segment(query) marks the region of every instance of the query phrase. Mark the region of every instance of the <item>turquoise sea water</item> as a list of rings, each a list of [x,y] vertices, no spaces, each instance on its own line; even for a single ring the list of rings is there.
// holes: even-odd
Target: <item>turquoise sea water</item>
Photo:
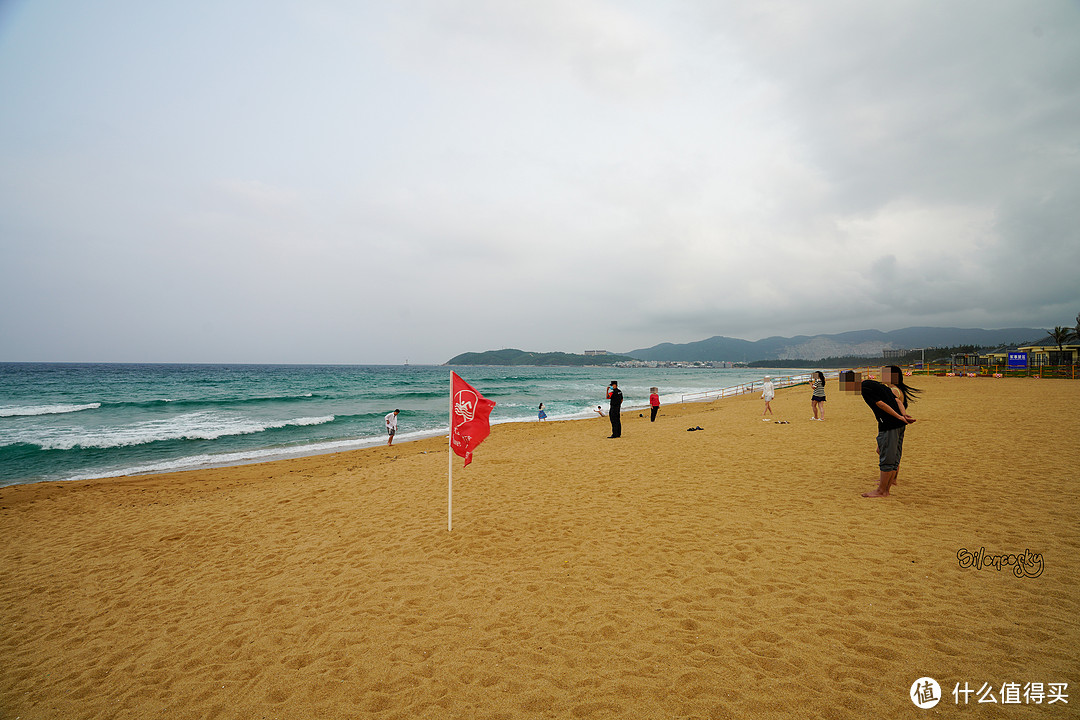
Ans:
[[[532,367],[181,365],[68,364],[0,363],[0,486],[27,482],[105,477],[241,463],[365,447],[385,442],[384,415],[400,408],[397,442],[448,432],[450,370],[455,370],[496,405],[491,422],[536,421],[538,404],[543,402],[550,420],[589,416],[599,403],[606,409],[605,390],[610,379],[618,380],[625,396],[624,408],[647,406],[650,385],[660,387],[662,403],[678,402],[684,394],[716,390],[761,378],[769,370],[664,368]]]

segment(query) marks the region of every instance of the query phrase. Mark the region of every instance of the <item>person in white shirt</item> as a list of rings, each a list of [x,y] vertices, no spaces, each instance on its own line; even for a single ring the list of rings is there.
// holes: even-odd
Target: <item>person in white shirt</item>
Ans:
[[[772,415],[771,401],[775,396],[775,389],[770,376],[765,376],[763,386],[762,398],[765,402],[765,408],[762,419],[767,421],[769,419],[764,417],[767,414]]]
[[[386,426],[389,438],[387,445],[391,447],[397,428],[397,416],[400,411],[396,409],[392,412],[387,414],[385,417]]]

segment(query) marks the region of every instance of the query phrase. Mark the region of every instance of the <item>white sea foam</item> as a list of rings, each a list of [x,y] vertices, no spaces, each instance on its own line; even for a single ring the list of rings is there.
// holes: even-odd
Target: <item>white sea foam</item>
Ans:
[[[140,465],[96,473],[78,475],[64,478],[68,481],[98,479],[123,476],[175,472],[185,470],[232,466],[313,455],[318,455],[370,447],[384,443],[385,438],[360,438],[354,439],[323,442],[289,448],[269,448],[227,453],[194,455],[161,462]],[[403,434],[400,440],[418,439],[444,433],[417,433]]]
[[[65,481],[100,479],[115,477],[174,472],[189,470],[240,465],[348,451],[385,445],[386,436],[375,436],[326,441],[297,446],[256,449],[226,453],[202,454],[151,463],[65,477]],[[402,443],[434,437],[447,436],[449,427],[395,434],[395,447]]]
[[[0,417],[11,417],[34,416],[71,413],[100,408],[102,403],[92,403],[88,404],[61,404],[34,406],[14,407],[6,407],[0,408]]]
[[[304,417],[280,421],[263,421],[210,411],[202,411],[164,419],[139,422],[130,425],[73,431],[69,428],[50,428],[5,435],[4,443],[19,442],[38,445],[47,450],[70,450],[76,447],[102,449],[136,446],[160,441],[181,440],[215,440],[222,437],[254,434],[268,430],[293,426],[311,426],[334,422],[335,416]]]
[[[101,479],[115,477],[174,472],[188,470],[241,465],[308,456],[342,452],[385,445],[386,436],[362,437],[320,442],[298,446],[256,449],[227,453],[203,454],[183,457],[170,460],[66,477],[66,481]],[[395,434],[395,446],[412,441],[448,435],[449,428],[447,426],[425,430]],[[594,412],[576,412],[551,417],[560,420],[577,419],[596,416]],[[511,418],[493,422],[493,425],[536,421],[535,417],[524,418]]]

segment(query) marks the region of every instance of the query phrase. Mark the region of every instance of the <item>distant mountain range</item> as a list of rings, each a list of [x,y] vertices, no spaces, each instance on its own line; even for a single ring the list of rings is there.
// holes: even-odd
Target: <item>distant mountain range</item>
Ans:
[[[879,356],[886,349],[910,349],[972,345],[984,347],[1014,346],[1034,342],[1046,337],[1046,329],[1012,328],[992,330],[963,328],[911,327],[889,332],[866,330],[810,336],[771,337],[753,342],[735,338],[717,336],[704,340],[682,344],[665,343],[624,353],[632,358],[649,361],[715,361],[748,362],[767,360],[818,360],[831,357],[856,356],[868,357]]]

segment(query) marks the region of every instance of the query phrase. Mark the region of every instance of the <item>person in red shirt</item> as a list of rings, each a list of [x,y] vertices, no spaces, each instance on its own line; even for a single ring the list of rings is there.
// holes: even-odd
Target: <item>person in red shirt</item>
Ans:
[[[650,396],[649,400],[651,408],[651,422],[654,422],[659,409],[660,403],[657,386],[650,388]]]

